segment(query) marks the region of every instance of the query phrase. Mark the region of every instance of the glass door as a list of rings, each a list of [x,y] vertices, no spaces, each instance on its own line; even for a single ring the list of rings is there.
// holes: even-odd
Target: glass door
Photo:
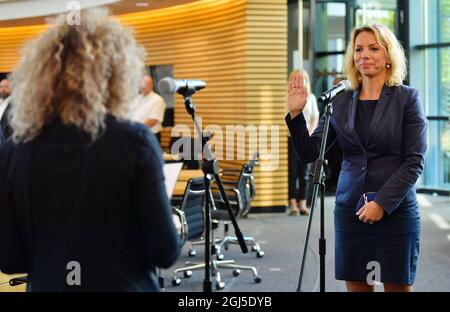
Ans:
[[[345,48],[347,43],[351,25],[349,16],[350,11],[347,2],[338,1],[316,1],[315,12],[315,32],[314,57],[314,80],[313,90],[317,96],[330,88],[342,78],[343,62],[345,52]],[[323,109],[321,106],[319,110]]]
[[[411,54],[410,61],[410,68],[411,86],[419,90],[425,109],[428,121],[428,145],[425,160],[424,172],[417,186],[423,191],[435,193],[450,194],[450,0],[411,0],[409,12],[414,23],[414,27],[410,27]]]

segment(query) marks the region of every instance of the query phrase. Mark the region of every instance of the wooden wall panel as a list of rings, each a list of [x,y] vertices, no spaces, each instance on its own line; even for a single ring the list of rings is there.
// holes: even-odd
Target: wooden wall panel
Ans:
[[[138,41],[145,46],[148,54],[146,63],[150,65],[173,64],[175,79],[200,79],[206,81],[208,87],[191,97],[197,108],[197,114],[202,117],[203,126],[216,125],[224,131],[223,141],[225,145],[225,129],[227,125],[258,126],[278,126],[278,167],[271,171],[263,171],[261,166],[257,167],[255,175],[257,187],[257,196],[254,203],[255,208],[267,206],[285,206],[287,202],[287,129],[284,123],[287,69],[287,6],[285,0],[202,0],[182,5],[162,9],[123,15],[116,17],[124,24],[134,28]],[[47,28],[45,26],[34,26],[7,28],[0,29],[0,72],[10,71],[18,61],[18,52],[25,41],[36,36]],[[175,125],[188,125],[192,131],[192,121],[186,111],[181,96],[175,95]],[[223,160],[219,163],[224,167],[239,167],[246,161],[242,160]],[[262,160],[261,165],[268,165],[270,160]],[[250,143],[246,142],[246,159]],[[219,148],[224,156],[226,150]]]
[[[23,46],[25,42],[36,37],[47,29],[47,25],[38,25],[34,26],[14,27],[4,27],[0,28],[0,72],[8,72],[12,71],[13,67],[18,63],[20,55],[19,53]]]
[[[286,112],[285,95],[287,74],[287,8],[286,1],[280,0],[247,0],[247,34],[248,38],[246,52],[246,86],[247,96],[245,100],[247,112],[247,124],[267,124],[279,126],[279,143],[278,166],[277,171],[256,172],[257,191],[254,206],[285,206],[288,198],[287,131],[284,121],[284,116]]]

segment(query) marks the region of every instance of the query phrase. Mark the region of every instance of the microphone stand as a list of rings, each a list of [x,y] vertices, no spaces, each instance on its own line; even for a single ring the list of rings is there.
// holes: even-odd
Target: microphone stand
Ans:
[[[324,158],[329,127],[331,116],[333,113],[333,108],[331,103],[329,103],[329,98],[326,101],[326,115],[325,124],[320,147],[319,158],[315,161],[314,177],[313,181],[314,185],[310,212],[302,258],[301,267],[297,289],[297,293],[301,291],[301,286],[303,278],[305,259],[309,241],[309,237],[314,210],[316,203],[317,196],[320,190],[320,231],[319,244],[320,266],[320,292],[325,292],[325,265],[326,245],[326,241],[324,233],[324,209],[325,203],[324,199],[325,187],[325,174],[323,168],[328,162]]]
[[[203,284],[203,292],[212,292],[212,287],[210,278],[211,272],[210,268],[211,260],[210,236],[211,224],[211,207],[214,207],[214,202],[211,191],[211,183],[214,178],[218,185],[221,196],[225,203],[231,221],[234,227],[236,236],[243,253],[247,253],[248,249],[242,234],[240,230],[225,192],[219,176],[219,165],[217,160],[211,149],[211,146],[207,143],[208,139],[203,137],[202,129],[201,129],[195,116],[195,107],[191,99],[191,95],[195,94],[195,90],[185,88],[181,93],[184,99],[185,106],[187,111],[192,117],[195,128],[199,136],[202,140],[202,153],[203,159],[202,170],[204,174],[205,198],[205,217],[206,221],[205,232],[205,276]]]

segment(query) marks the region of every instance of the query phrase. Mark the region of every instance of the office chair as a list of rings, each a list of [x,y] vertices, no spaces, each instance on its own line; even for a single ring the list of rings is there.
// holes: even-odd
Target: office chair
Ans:
[[[255,152],[252,159],[249,163],[243,165],[241,169],[223,169],[221,175],[222,179],[221,180],[228,192],[229,200],[232,207],[235,212],[235,216],[239,218],[247,215],[251,208],[251,203],[256,195],[253,173],[254,166],[257,164],[258,152]],[[214,247],[217,259],[219,260],[223,260],[224,256],[221,248],[228,249],[229,244],[238,244],[238,241],[236,237],[228,235],[229,224],[230,222],[227,214],[219,213],[212,213],[213,222],[220,222],[224,224],[224,238],[216,240]],[[253,237],[247,236],[244,239],[247,245],[252,246],[252,251],[256,252],[256,255],[259,259],[263,257],[265,253]],[[218,211],[224,209],[224,202],[219,193],[215,192],[213,194]]]
[[[180,232],[183,243],[190,240],[197,240],[201,239],[204,233],[207,220],[204,214],[204,205],[205,191],[203,178],[193,178],[188,181],[182,203],[181,208],[173,208],[174,213],[179,215],[182,228]],[[216,283],[215,285],[217,290],[223,289],[226,285],[221,280],[220,272],[217,272],[219,268],[233,269],[233,275],[238,276],[241,270],[251,270],[257,283],[261,282],[261,278],[258,273],[255,267],[249,266],[245,266],[234,264],[235,260],[225,260],[221,261],[215,260],[211,260],[211,275],[215,277]],[[194,270],[205,269],[205,262],[199,263],[186,262],[187,266],[174,270],[173,274],[172,285],[177,287],[181,282],[177,275],[182,272],[185,278],[189,278]],[[214,242],[214,237],[212,233],[210,241]],[[213,206],[211,212],[215,211]]]

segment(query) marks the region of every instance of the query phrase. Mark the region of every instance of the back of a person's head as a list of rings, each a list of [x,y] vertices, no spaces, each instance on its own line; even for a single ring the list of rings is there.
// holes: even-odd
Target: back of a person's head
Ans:
[[[68,22],[65,14],[58,17],[45,33],[28,44],[22,53],[22,57],[12,76],[14,106],[11,122],[14,132],[14,141],[30,141],[40,134],[44,126],[56,117],[66,124],[72,124],[89,133],[94,140],[101,133],[105,126],[104,122],[106,114],[110,113],[120,118],[125,116],[127,103],[135,96],[140,81],[145,51],[137,45],[132,31],[123,27],[109,16],[105,9],[88,9],[81,11],[81,25],[74,25]]]

